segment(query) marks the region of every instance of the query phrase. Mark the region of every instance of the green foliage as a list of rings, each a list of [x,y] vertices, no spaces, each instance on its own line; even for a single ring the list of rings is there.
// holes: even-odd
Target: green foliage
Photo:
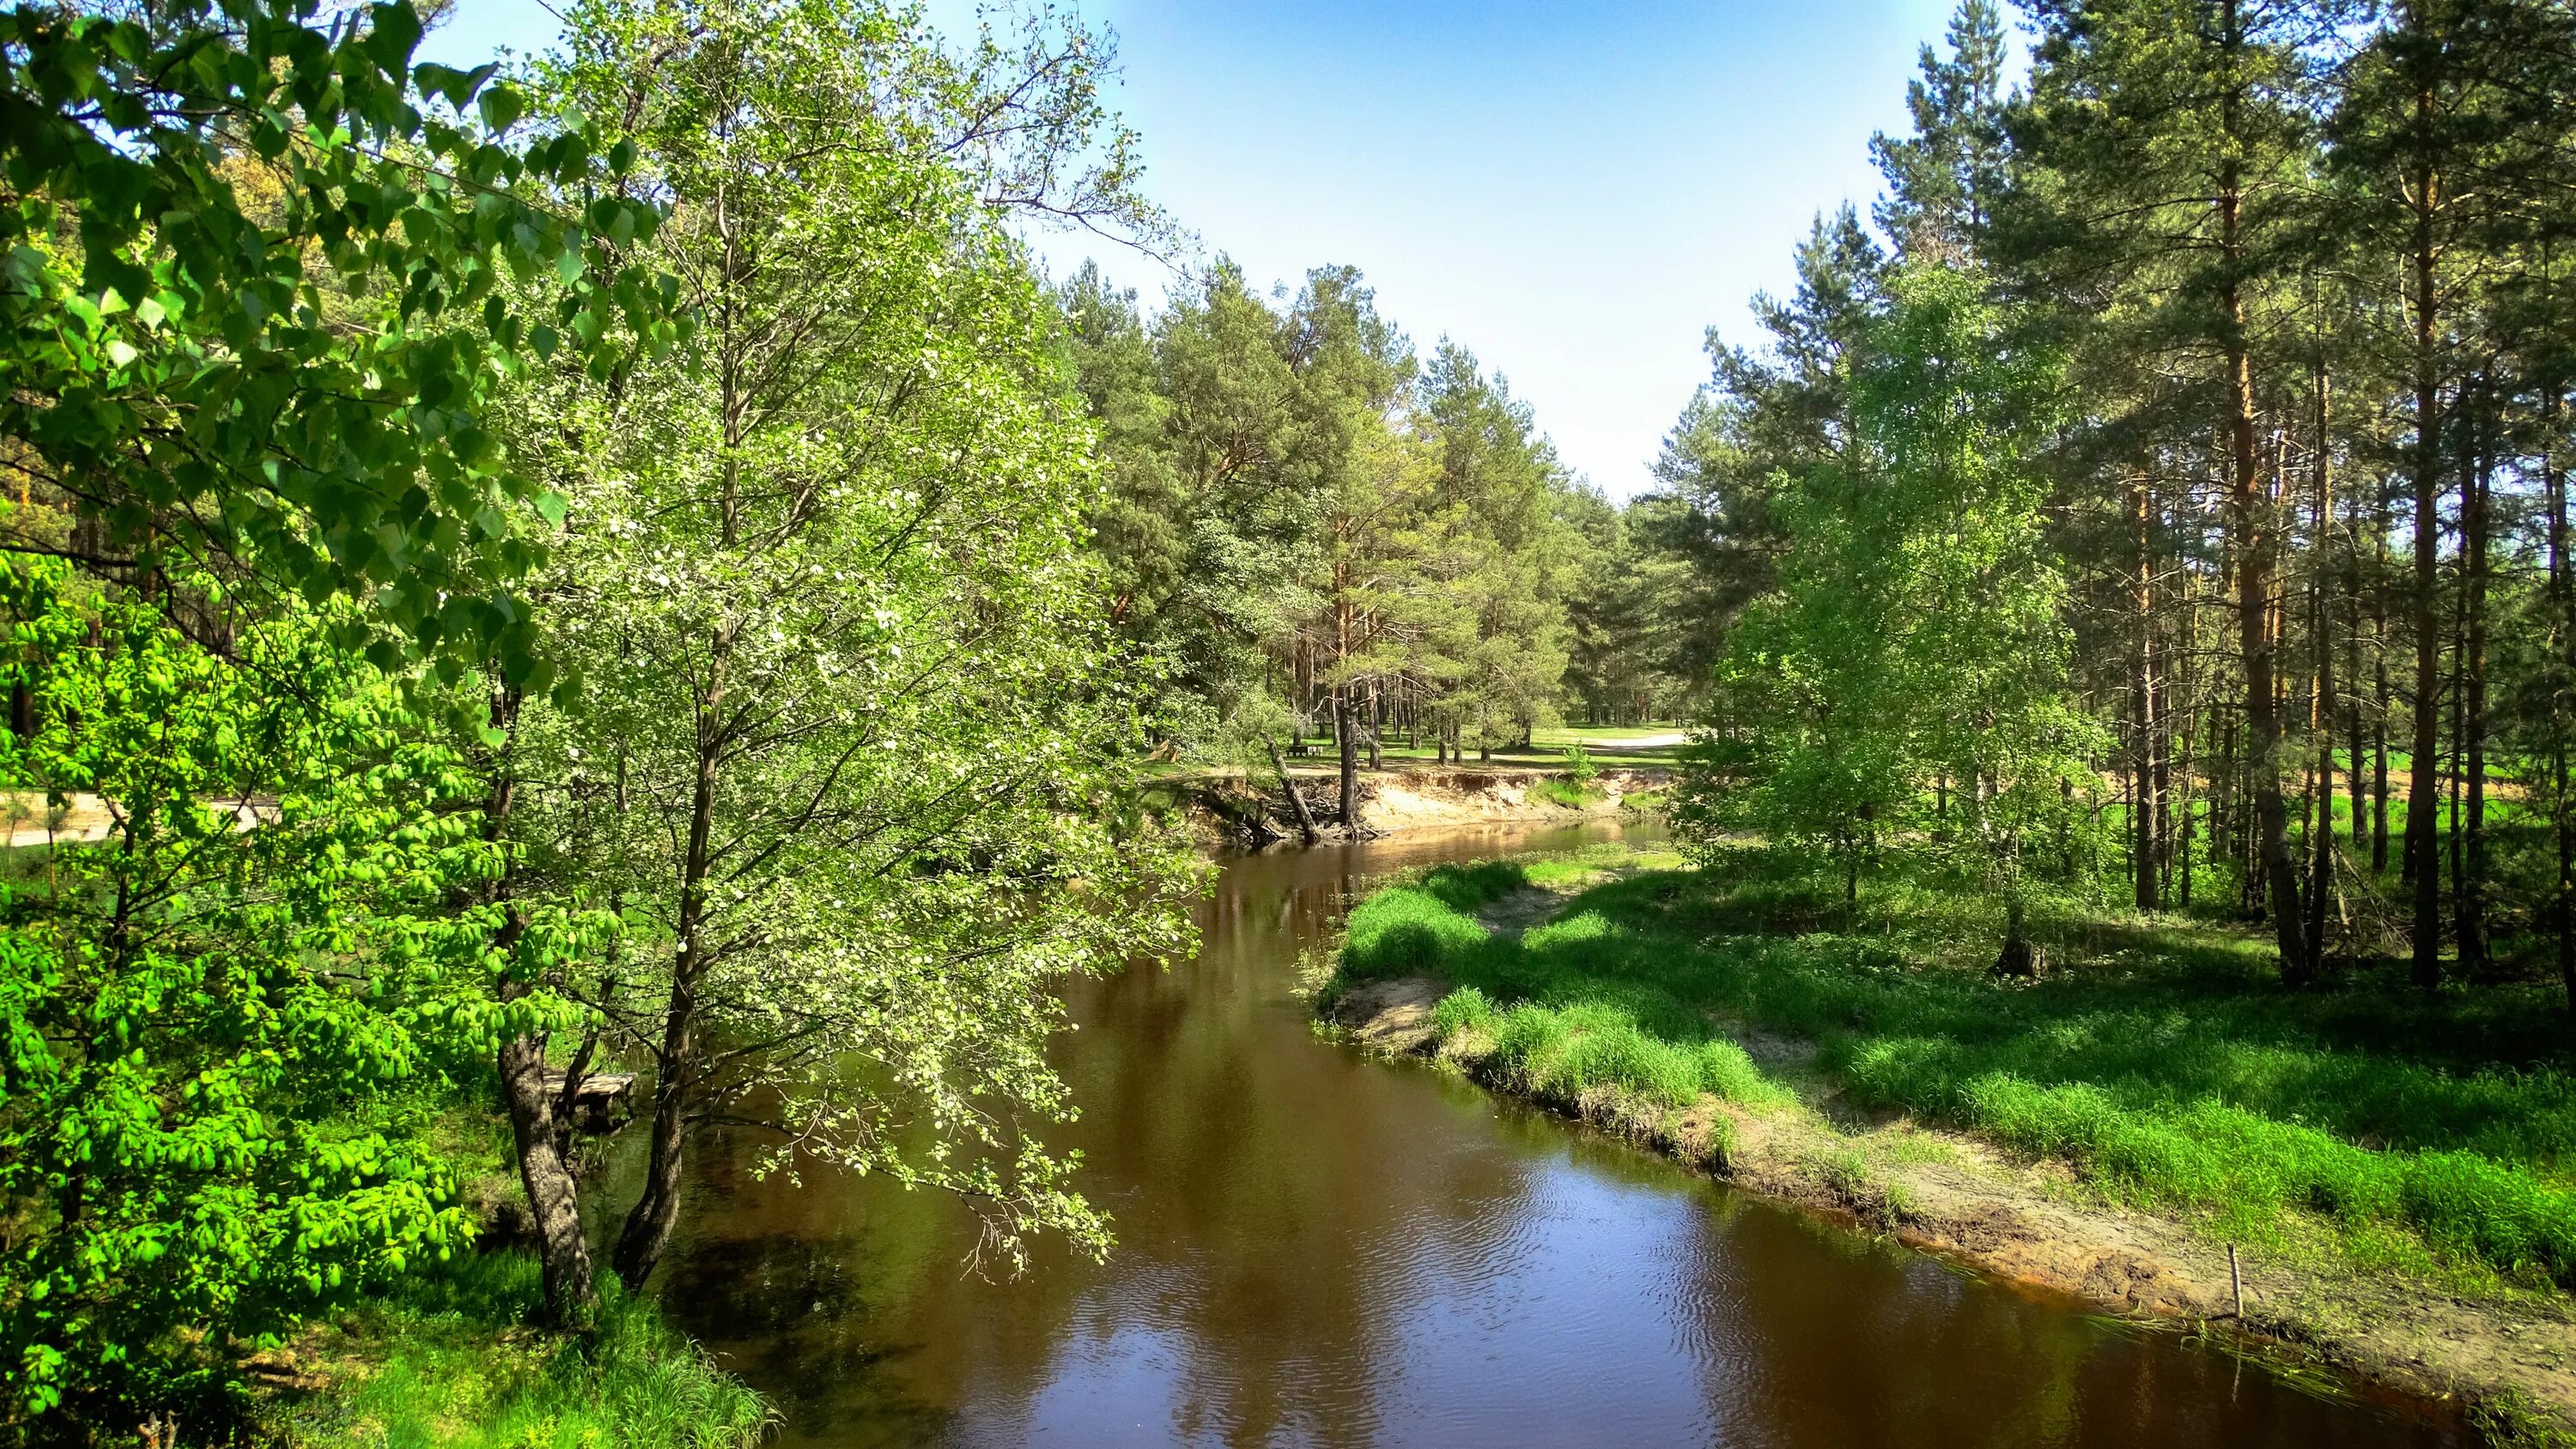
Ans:
[[[422,18],[402,0],[326,17],[307,4],[154,2],[114,12],[23,9],[2,16],[0,464],[11,472],[5,605],[22,716],[1,757],[14,818],[106,810],[107,841],[58,840],[7,894],[0,1338],[23,1409],[70,1433],[194,1393],[211,1403],[244,1348],[453,1250],[467,1231],[449,1159],[420,1126],[456,1089],[487,1090],[496,1043],[601,1042],[608,1019],[562,1005],[577,985],[627,1027],[607,1048],[649,1059],[677,1142],[711,1099],[769,1101],[803,1147],[992,1203],[1000,1245],[1052,1225],[1098,1244],[1099,1222],[1023,1124],[1067,1109],[1042,1053],[1062,975],[1181,948],[1193,869],[1178,831],[1118,809],[1138,742],[1134,695],[1081,534],[1095,475],[1046,344],[1047,308],[996,198],[1133,224],[1128,138],[1097,107],[1098,42],[1046,23],[951,54],[909,13],[870,4],[580,8],[568,47],[521,86],[410,60]],[[657,986],[706,1014],[670,1033],[633,1027]]]
[[[417,1131],[444,1084],[485,1049],[499,1019],[484,994],[486,945],[497,920],[450,907],[498,866],[472,811],[480,784],[452,752],[424,742],[396,684],[327,642],[325,621],[299,612],[243,626],[227,659],[182,639],[159,608],[120,594],[90,598],[61,565],[13,556],[0,569],[0,608],[14,629],[9,679],[32,697],[33,733],[0,735],[0,786],[55,800],[102,798],[114,807],[104,840],[55,840],[0,893],[0,1021],[9,1111],[0,1118],[0,1193],[12,1230],[0,1266],[0,1338],[23,1408],[209,1390],[225,1376],[212,1347],[261,1334],[462,1245],[472,1225],[454,1203],[454,1169]],[[561,932],[539,926],[524,952],[560,945]]]
[[[1566,778],[1580,790],[1589,790],[1599,778],[1599,771],[1597,763],[1581,741],[1577,740],[1567,745],[1564,752],[1567,769]]]
[[[1787,299],[1757,294],[1752,310],[1768,340],[1761,352],[1729,345],[1712,331],[1707,343],[1714,372],[1686,407],[1666,441],[1655,471],[1663,492],[1633,501],[1625,519],[1653,568],[1634,607],[1649,626],[1640,643],[1681,690],[1683,702],[1711,709],[1722,703],[1711,693],[1733,629],[1750,603],[1774,590],[1783,541],[1776,499],[1787,483],[1838,459],[1848,435],[1850,373],[1888,258],[1852,206],[1818,217],[1793,254],[1797,288]]]
[[[80,557],[222,558],[288,595],[366,598],[371,613],[337,620],[361,643],[379,623],[464,660],[497,657],[512,681],[542,688],[552,671],[535,655],[526,608],[506,590],[538,553],[509,523],[521,507],[560,511],[513,470],[482,415],[503,375],[561,350],[604,374],[636,336],[664,345],[679,331],[661,311],[675,295],[619,261],[656,219],[615,182],[627,153],[603,154],[577,126],[512,139],[526,100],[482,70],[408,64],[424,23],[408,0],[324,19],[300,0],[162,0],[116,11],[22,7],[0,15],[0,160],[11,195],[1,212],[0,431],[17,450],[9,464],[102,530]],[[542,275],[560,282],[551,311],[518,306],[506,282]]]
[[[650,1302],[607,1288],[594,1332],[583,1338],[528,1337],[519,1327],[543,1308],[538,1264],[524,1254],[502,1253],[469,1258],[443,1273],[417,1280],[360,1313],[346,1338],[328,1339],[333,1387],[273,1415],[267,1428],[287,1445],[363,1449],[746,1449],[763,1441],[775,1418],[764,1402],[665,1322]]]
[[[1496,860],[1437,867],[1423,874],[1419,888],[1459,912],[1473,912],[1526,887],[1530,882],[1527,866],[1521,862]]]
[[[1445,970],[1459,954],[1473,949],[1485,941],[1487,931],[1459,908],[1425,888],[1396,886],[1373,895],[1352,913],[1340,959],[1342,972],[1356,980]]]
[[[1432,1022],[1442,1041],[1472,1040],[1480,1058],[1518,1089],[1551,1103],[1572,1104],[1592,1088],[1613,1088],[1654,1106],[1688,1107],[1704,1094],[1742,1103],[1773,1103],[1783,1098],[1735,1042],[1703,1031],[1692,1033],[1670,1014],[1656,1018],[1657,1030],[1642,1024],[1635,1001],[1616,994],[1557,993],[1532,987],[1534,982],[1574,982],[1613,932],[1604,919],[1586,912],[1562,917],[1513,939],[1496,937],[1465,913],[1527,886],[1525,867],[1512,861],[1436,868],[1416,883],[1387,887],[1369,896],[1352,913],[1340,963],[1344,980],[1420,972],[1461,983],[1435,1006]]]
[[[1593,803],[1594,797],[1587,789],[1567,779],[1546,778],[1531,783],[1530,793],[1558,805],[1571,809],[1581,809]]]
[[[2128,1200],[2187,1209],[2221,1211],[2257,1223],[2282,1206],[2303,1208],[2351,1223],[2404,1222],[2438,1250],[2459,1259],[2566,1280],[2576,1273],[2576,1194],[2475,1152],[2390,1153],[2357,1146],[2312,1127],[2274,1120],[2211,1098],[2178,1105],[2143,1104],[2087,1082],[2043,1086],[2002,1071],[1966,1076],[1910,1057],[1917,1042],[1874,1042],[1851,1055],[1848,1078],[1870,1100],[1900,1103],[1970,1126],[2005,1145],[2072,1163],[2091,1180]]]
[[[1920,51],[1920,79],[1908,83],[1907,100],[1914,133],[1906,137],[1872,136],[1871,150],[1889,184],[1887,196],[1873,217],[1908,259],[1950,264],[1968,255],[1987,224],[1985,209],[2004,183],[2008,152],[2004,124],[2004,84],[2008,47],[2000,8],[1991,0],[1962,0],[1949,25],[1947,59],[1926,44]]]
[[[486,666],[514,689],[566,686],[514,591],[543,550],[523,534],[563,501],[526,481],[488,424],[506,378],[548,359],[604,375],[683,336],[674,289],[632,265],[659,215],[622,178],[630,157],[577,124],[522,126],[526,97],[472,71],[410,64],[424,21],[406,0],[324,15],[306,3],[21,8],[0,16],[0,464],[12,474],[1,607],[20,710],[0,788],[110,816],[106,840],[56,839],[5,899],[8,1140],[0,1178],[11,1230],[0,1287],[0,1345],[13,1370],[11,1411],[122,1424],[135,1402],[204,1401],[225,1383],[231,1357],[317,1308],[450,1251],[466,1231],[450,1169],[418,1125],[452,1080],[474,1076],[497,1029],[526,1029],[561,1015],[541,995],[502,1012],[490,992],[496,972],[525,973],[580,946],[576,915],[540,908],[511,928],[508,953],[488,960],[500,854],[477,827],[476,763],[441,742],[461,713],[479,727],[481,697],[394,672],[418,655],[450,686]]]
[[[2100,733],[2065,692],[2070,636],[2060,617],[2065,581],[2044,546],[2041,513],[2048,484],[2026,461],[2033,437],[2047,425],[2056,365],[2047,354],[2008,345],[2003,317],[1972,274],[1912,265],[1889,278],[1887,306],[1866,324],[1853,381],[1854,441],[1843,457],[1783,486],[1774,502],[1786,537],[1777,592],[1757,602],[1735,634],[1723,673],[1728,709],[1686,779],[1675,821],[1702,839],[1747,824],[1785,843],[1829,849],[1852,881],[1882,840],[1916,831],[1959,841],[2010,872],[2027,837],[2068,820],[2074,793],[2092,794],[2088,756]],[[1925,809],[1939,780],[1959,784],[1950,815],[1934,820]]]
[[[580,519],[537,576],[547,647],[611,689],[570,704],[531,697],[516,719],[511,758],[529,784],[507,829],[528,865],[522,891],[615,900],[625,927],[617,956],[561,983],[655,1022],[640,1044],[667,1090],[651,1122],[656,1163],[678,1161],[691,1123],[715,1105],[774,1124],[795,1152],[955,1192],[993,1215],[995,1251],[1017,1253],[1031,1232],[1058,1228],[1096,1249],[1105,1233],[1035,1129],[1071,1109],[1043,1047],[1065,1018],[1053,985],[1067,976],[1185,950],[1198,864],[1162,818],[1119,820],[1142,750],[1140,671],[1106,624],[1100,559],[1084,547],[1084,508],[1098,496],[1087,430],[1061,393],[1048,304],[1002,214],[956,153],[986,126],[1050,125],[1067,165],[1097,121],[1083,63],[952,57],[910,12],[859,0],[678,7],[596,0],[573,9],[565,49],[544,67],[544,114],[614,116],[638,181],[670,204],[648,256],[688,284],[706,322],[671,355],[604,380],[567,371],[528,378],[513,440]],[[655,1187],[633,1209],[617,1266],[640,1283],[678,1208]]]
[[[1234,263],[1222,259],[1192,278],[1158,316],[1140,316],[1135,298],[1088,267],[1058,294],[1077,391],[1100,431],[1109,486],[1090,512],[1119,629],[1157,668],[1155,728],[1169,740],[1203,755],[1259,761],[1275,732],[1326,725],[1339,701],[1377,700],[1377,724],[1429,730],[1444,743],[1488,749],[1519,741],[1554,718],[1566,659],[1568,609],[1585,576],[1586,537],[1572,519],[1607,506],[1574,486],[1524,405],[1461,348],[1445,344],[1422,366],[1353,268],[1316,267],[1284,311],[1260,298]]]

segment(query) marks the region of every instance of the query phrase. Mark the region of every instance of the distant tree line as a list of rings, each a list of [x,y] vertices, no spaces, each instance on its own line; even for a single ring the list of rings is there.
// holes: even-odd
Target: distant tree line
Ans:
[[[1100,429],[1106,493],[1093,515],[1120,632],[1162,668],[1158,723],[1168,749],[1209,756],[1262,755],[1265,741],[1328,736],[1349,762],[1379,763],[1384,741],[1398,735],[1444,759],[1520,744],[1565,713],[1569,688],[1582,715],[1639,714],[1652,701],[1590,698],[1585,613],[1617,513],[1562,465],[1525,404],[1463,348],[1444,341],[1425,363],[1376,305],[1356,269],[1318,267],[1294,295],[1264,296],[1223,259],[1178,281],[1166,306],[1150,315],[1090,265],[1058,293],[1076,383]]]

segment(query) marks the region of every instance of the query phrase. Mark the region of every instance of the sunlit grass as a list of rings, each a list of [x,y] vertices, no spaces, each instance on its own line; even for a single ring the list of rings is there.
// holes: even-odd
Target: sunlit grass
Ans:
[[[1592,885],[1518,938],[1488,932],[1468,915],[1520,877],[1578,881],[1603,869],[1601,858],[1437,873],[1366,901],[1354,915],[1346,974],[1436,973],[1457,987],[1434,1017],[1445,1040],[1471,1035],[1517,1086],[1566,1098],[1604,1084],[1674,1107],[1707,1093],[1744,1103],[1777,1100],[1780,1092],[1726,1036],[1747,1026],[1816,1043],[1818,1067],[1854,1102],[1970,1130],[2022,1153],[2064,1160],[2100,1194],[2259,1235],[2285,1210],[2315,1215],[2361,1260],[2406,1261],[2392,1230],[2456,1266],[2576,1282],[2576,1084],[2557,1063],[2562,1016],[2540,989],[2503,985],[2427,997],[2391,975],[2347,973],[2332,990],[2296,991],[2281,986],[2263,948],[2244,933],[2118,911],[2075,896],[2040,898],[2031,925],[2059,969],[2037,985],[1999,986],[1984,975],[2003,924],[2001,903],[1966,880],[1894,867],[1847,912],[1837,890],[1766,850],[1727,849],[1707,871],[1647,869]]]
[[[488,1254],[406,1287],[401,1297],[372,1307],[324,1345],[332,1387],[277,1414],[270,1428],[287,1445],[363,1449],[745,1449],[763,1439],[772,1416],[762,1398],[714,1365],[688,1338],[666,1324],[651,1302],[622,1297],[609,1278],[597,1330],[586,1337],[555,1336],[524,1328],[542,1300],[537,1264],[525,1254]]]

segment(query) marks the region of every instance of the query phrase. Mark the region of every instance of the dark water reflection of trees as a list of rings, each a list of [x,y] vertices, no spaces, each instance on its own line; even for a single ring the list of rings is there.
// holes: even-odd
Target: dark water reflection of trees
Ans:
[[[1086,1191],[1114,1217],[1120,1245],[1100,1267],[1045,1249],[1024,1277],[986,1281],[961,1275],[977,1233],[972,1215],[950,1200],[827,1175],[754,1182],[748,1142],[703,1154],[687,1239],[662,1286],[679,1319],[785,1408],[788,1443],[836,1445],[1077,1443],[1984,1445],[2407,1445],[2461,1442],[2434,1422],[2306,1396],[2228,1358],[2026,1300],[1910,1253],[1731,1192],[1418,1067],[1392,1066],[1317,1040],[1291,990],[1297,953],[1322,941],[1358,880],[1405,864],[1572,843],[1496,831],[1237,860],[1201,913],[1207,946],[1195,964],[1079,986],[1059,1062],[1085,1115],[1058,1138],[1084,1152]]]

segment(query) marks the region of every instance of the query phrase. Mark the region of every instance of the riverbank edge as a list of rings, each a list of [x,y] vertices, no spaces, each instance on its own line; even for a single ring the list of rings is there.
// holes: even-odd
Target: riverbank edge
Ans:
[[[1766,1110],[1704,1096],[1686,1111],[1667,1110],[1610,1087],[1569,1095],[1535,1089],[1504,1071],[1490,1044],[1469,1035],[1443,1043],[1432,1019],[1449,983],[1423,975],[1342,984],[1328,974],[1311,982],[1318,1021],[1345,1039],[1380,1055],[1428,1060],[1498,1095],[1528,1102],[1723,1181],[1844,1225],[1872,1231],[2026,1293],[2193,1335],[2295,1378],[2321,1368],[2346,1377],[2359,1397],[2399,1408],[2405,1398],[2452,1404],[2492,1445],[2576,1447],[2576,1305],[2563,1298],[2469,1296],[2425,1285],[2240,1254],[2231,1272],[2228,1245],[2182,1222],[2087,1198],[2061,1163],[2018,1161],[1969,1133],[1929,1127],[1900,1116],[1874,1122],[1833,1120],[1831,1095],[1798,1078],[1814,1044],[1736,1027],[1729,1031],[1767,1073],[1792,1085],[1798,1104]],[[1530,886],[1476,913],[1488,929],[1513,930],[1542,922],[1577,890]]]
[[[349,1306],[307,1319],[282,1340],[241,1360],[244,1394],[236,1429],[267,1449],[316,1449],[436,1442],[598,1442],[643,1449],[748,1449],[767,1440],[780,1419],[776,1403],[729,1370],[667,1314],[658,1293],[629,1297],[613,1275],[602,1274],[589,1323],[567,1328],[548,1323],[533,1233],[515,1171],[497,1156],[461,1182],[458,1201],[479,1223],[479,1242],[459,1255]],[[457,1143],[506,1141],[507,1120],[491,1106],[460,1110],[448,1124]]]
[[[1567,768],[1464,763],[1453,765],[1398,765],[1359,772],[1359,838],[1492,825],[1549,826],[1643,814],[1658,809],[1671,772],[1662,766],[1603,764],[1586,785],[1577,786]],[[1300,832],[1282,791],[1240,767],[1161,777],[1140,787],[1145,798],[1182,811],[1202,851],[1214,857],[1292,844]],[[1350,839],[1332,820],[1337,811],[1338,772],[1325,766],[1290,765],[1287,776],[1304,795],[1325,840]],[[1584,804],[1566,804],[1548,792],[1579,787]]]

